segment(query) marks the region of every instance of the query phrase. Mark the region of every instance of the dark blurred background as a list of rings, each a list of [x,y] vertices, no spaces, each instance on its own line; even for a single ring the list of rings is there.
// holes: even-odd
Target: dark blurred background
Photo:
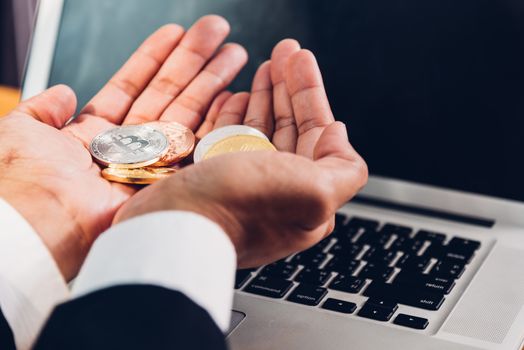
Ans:
[[[73,87],[81,104],[87,101],[117,69],[144,38],[161,24],[174,21],[187,27],[200,16],[209,13],[220,13],[232,23],[231,39],[245,45],[250,55],[250,62],[233,85],[233,89],[248,89],[256,66],[269,57],[272,46],[283,37],[294,37],[317,54],[335,116],[347,123],[352,143],[368,162],[372,174],[524,201],[524,0],[190,0],[66,0],[49,84],[64,83]],[[14,46],[12,39],[2,42],[2,79],[13,83],[20,74],[23,61],[23,43]],[[32,0],[14,0],[16,16],[23,16],[35,4]],[[2,25],[9,26],[9,12],[2,11]],[[16,19],[13,27],[28,28]],[[23,2],[27,11],[16,11]]]

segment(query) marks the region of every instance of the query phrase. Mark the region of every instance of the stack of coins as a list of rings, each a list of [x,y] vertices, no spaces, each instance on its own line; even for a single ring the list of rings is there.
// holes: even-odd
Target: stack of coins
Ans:
[[[102,171],[102,176],[108,180],[116,182],[134,184],[150,184],[175,173],[179,162],[186,158],[193,150],[195,143],[195,137],[192,131],[179,123],[173,122],[156,121],[139,125],[120,126],[106,131],[96,136],[90,144],[90,151],[93,157],[97,162],[106,167]]]
[[[191,130],[176,122],[157,121],[136,125],[120,126],[101,133],[94,138],[90,145],[90,151],[94,159],[106,168],[102,169],[102,176],[108,180],[116,182],[132,184],[150,184],[172,175],[179,168],[177,164],[190,155],[195,145],[195,136]],[[276,150],[267,137],[257,129],[241,125],[233,125],[216,129],[205,136],[198,144],[195,150],[193,159],[195,163],[223,154],[237,152],[245,152],[263,150]]]

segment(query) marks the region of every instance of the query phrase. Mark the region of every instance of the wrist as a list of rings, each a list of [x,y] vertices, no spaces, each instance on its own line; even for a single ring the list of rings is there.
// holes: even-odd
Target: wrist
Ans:
[[[210,220],[220,227],[230,239],[234,247],[239,261],[242,260],[243,247],[245,246],[243,230],[239,220],[224,206],[207,198],[203,199],[196,196],[194,192],[189,193],[189,191],[180,189],[177,193],[177,200],[174,206],[174,210],[186,211],[198,214]]]
[[[49,251],[56,263],[65,280],[69,281],[77,274],[80,264],[78,261],[80,256],[83,259],[87,253],[86,245],[83,241],[80,229],[56,196],[49,192],[37,187],[29,185],[24,186],[23,181],[14,181],[4,177],[0,182],[0,197],[12,206],[26,221],[40,238]]]
[[[163,181],[169,181],[168,187],[161,183],[154,184],[140,191],[129,201],[123,205],[115,216],[113,223],[118,223],[132,218],[150,213],[166,211],[167,210],[191,212],[202,216],[218,225],[230,239],[234,247],[239,258],[244,246],[245,246],[242,234],[243,230],[239,220],[223,205],[214,199],[204,190],[198,188],[194,188],[188,179],[180,172]],[[155,194],[160,190],[159,186],[162,186],[161,192],[164,194],[160,196]]]

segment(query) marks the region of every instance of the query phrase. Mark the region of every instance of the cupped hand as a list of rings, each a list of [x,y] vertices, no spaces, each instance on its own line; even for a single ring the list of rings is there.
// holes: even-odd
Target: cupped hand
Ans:
[[[367,166],[350,144],[344,124],[334,121],[317,63],[312,53],[301,49],[296,41],[286,39],[274,48],[271,61],[263,64],[255,75],[251,93],[219,96],[198,133],[201,137],[214,128],[230,124],[247,124],[265,132],[281,152],[256,152],[228,154],[212,158],[187,167],[176,174],[141,191],[123,206],[115,217],[115,223],[146,213],[163,210],[183,210],[195,212],[207,217],[220,225],[229,236],[236,248],[240,267],[252,267],[273,261],[314,245],[333,230],[335,211],[354,196],[367,180]]]
[[[160,119],[178,121],[193,129],[199,126],[212,101],[235,77],[247,60],[246,50],[236,44],[227,44],[220,47],[229,32],[229,23],[217,16],[206,16],[199,20],[186,32],[179,25],[166,25],[151,35],[71,123],[65,125],[76,109],[75,94],[66,86],[56,86],[33,98],[22,103],[11,113],[0,120],[0,197],[6,200],[24,216],[49,248],[64,276],[68,280],[75,276],[92,243],[98,235],[110,225],[118,208],[136,192],[135,188],[106,181],[100,175],[100,168],[93,161],[88,150],[88,144],[97,133],[121,124],[138,123]]]

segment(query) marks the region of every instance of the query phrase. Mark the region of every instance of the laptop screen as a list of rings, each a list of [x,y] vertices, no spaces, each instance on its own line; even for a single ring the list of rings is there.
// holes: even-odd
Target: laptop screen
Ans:
[[[249,50],[250,62],[232,86],[234,90],[247,90],[257,65],[267,59],[275,42],[286,37],[293,37],[317,54],[333,109],[337,118],[347,123],[352,144],[367,159],[371,174],[522,201],[524,197],[524,8],[522,0],[402,0],[262,0],[102,0],[80,1],[64,0],[63,14],[49,84],[63,83],[73,86],[82,105],[102,86],[147,35],[163,24],[173,22],[188,26],[203,14],[216,13],[228,18],[232,26],[231,41],[239,42]]]

